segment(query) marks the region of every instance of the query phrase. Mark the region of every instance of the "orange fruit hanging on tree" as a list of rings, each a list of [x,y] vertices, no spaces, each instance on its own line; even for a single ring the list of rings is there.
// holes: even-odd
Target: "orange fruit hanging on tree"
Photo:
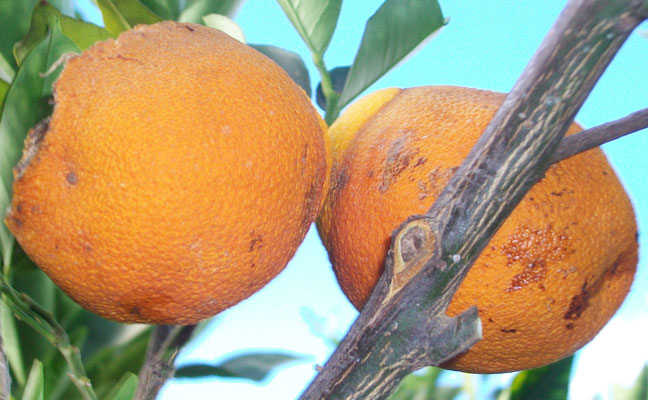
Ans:
[[[631,202],[601,150],[596,148],[572,157],[551,166],[541,181],[534,185],[497,232],[475,262],[449,305],[448,316],[456,315],[477,304],[484,338],[466,352],[445,363],[442,367],[469,372],[494,373],[539,367],[570,355],[594,337],[620,306],[632,283],[637,263],[637,229]],[[317,225],[342,289],[358,310],[362,308],[381,274],[392,233],[408,216],[426,213],[486,127],[505,98],[503,94],[466,88],[441,86],[380,90],[354,103],[330,128],[333,156],[331,187]],[[572,124],[568,134],[581,130],[577,124]]]
[[[293,255],[319,211],[328,177],[326,126],[307,96],[278,65],[257,51],[216,30],[193,24],[165,22],[126,31],[117,39],[98,43],[67,63],[55,85],[55,108],[50,120],[30,131],[23,157],[15,171],[12,205],[5,221],[26,253],[53,281],[82,306],[106,318],[119,321],[167,324],[191,324],[217,313],[255,293],[282,270]]]

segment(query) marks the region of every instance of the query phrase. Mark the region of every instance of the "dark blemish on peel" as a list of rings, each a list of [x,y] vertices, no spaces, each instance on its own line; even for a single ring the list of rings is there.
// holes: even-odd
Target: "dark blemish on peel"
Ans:
[[[587,289],[587,282],[584,282],[580,293],[572,297],[572,298],[567,311],[563,317],[566,320],[577,320],[587,308],[589,305],[590,292]]]
[[[574,324],[573,323],[569,323],[565,325],[566,328],[570,330],[574,328]]]
[[[185,25],[186,29],[192,32],[194,32],[194,29],[188,25]]]
[[[340,190],[344,189],[344,188],[348,182],[349,177],[347,172],[346,169],[342,169],[337,175],[334,187],[335,190]]]
[[[414,165],[414,167],[416,167],[424,165],[427,160],[427,158],[425,157],[420,157],[416,162]]]
[[[509,236],[508,243],[501,246],[501,253],[507,258],[507,266],[518,264],[523,266],[522,270],[512,278],[511,283],[505,292],[513,292],[521,289],[533,283],[537,284],[541,290],[545,289],[543,282],[549,269],[549,266],[564,259],[566,255],[574,253],[570,246],[570,239],[565,232],[556,232],[551,224],[543,229],[532,229],[528,227],[519,227],[514,234]]]
[[[381,193],[385,193],[393,182],[395,182],[399,175],[410,165],[411,161],[418,153],[418,149],[407,148],[406,144],[410,134],[409,132],[405,132],[391,143],[386,158],[382,175],[382,181],[378,188]]]
[[[139,316],[141,315],[141,311],[139,307],[135,306],[134,306],[129,309],[129,313],[132,315]]]
[[[66,181],[71,185],[76,185],[78,181],[78,177],[76,175],[73,171],[66,173]]]
[[[517,332],[517,329],[508,329],[504,328],[499,330],[502,332],[507,333],[513,333]]]
[[[251,252],[262,247],[263,247],[263,239],[261,235],[260,234],[256,234],[252,231],[252,238],[250,241],[249,248],[249,252]]]
[[[21,213],[23,209],[22,204],[18,204],[16,207],[16,211],[19,213]]]

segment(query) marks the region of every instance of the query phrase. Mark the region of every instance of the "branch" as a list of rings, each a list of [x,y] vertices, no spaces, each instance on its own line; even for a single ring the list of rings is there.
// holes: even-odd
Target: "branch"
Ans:
[[[623,118],[600,125],[563,138],[559,146],[550,158],[550,163],[554,163],[621,137],[648,127],[648,108],[635,112]]]
[[[4,350],[4,343],[0,334],[0,400],[6,400],[10,399],[11,387],[11,381],[9,371],[9,367],[7,359]],[[0,322],[0,331],[2,330],[1,321]]]
[[[446,317],[445,311],[457,288],[473,263],[499,226],[548,167],[550,158],[591,89],[631,32],[648,15],[648,0],[571,0],[567,5],[484,133],[427,214],[410,218],[395,232],[385,263],[385,270],[367,304],[341,344],[303,395],[301,399],[384,399],[406,374],[427,365],[437,365],[466,350],[480,338],[480,324],[474,307],[455,318]]]
[[[64,358],[68,366],[68,376],[75,385],[84,400],[96,400],[97,398],[90,381],[86,374],[79,349],[70,343],[68,335],[51,314],[26,294],[18,292],[14,289],[5,281],[4,277],[0,277],[0,291],[4,295],[2,299],[10,308],[16,316],[16,317],[29,325],[46,339],[53,346],[59,351]]]
[[[183,326],[161,325],[153,329],[147,351],[146,360],[140,371],[138,385],[134,399],[139,400],[155,400],[158,393],[166,381],[172,377],[175,371],[174,364],[175,359],[183,345],[189,340],[196,326],[192,325]]]

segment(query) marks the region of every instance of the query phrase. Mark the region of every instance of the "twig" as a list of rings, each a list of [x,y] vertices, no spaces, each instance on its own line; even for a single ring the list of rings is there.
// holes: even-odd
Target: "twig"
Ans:
[[[555,163],[579,153],[598,146],[626,135],[648,127],[648,108],[635,112],[623,118],[600,125],[563,138],[559,146],[550,158],[550,163]]]
[[[648,0],[571,0],[567,5],[479,141],[426,215],[411,217],[395,232],[385,264],[385,270],[364,309],[341,344],[303,395],[301,399],[383,399],[406,374],[426,365],[436,365],[469,348],[480,336],[480,324],[474,307],[455,318],[446,317],[445,311],[457,288],[473,263],[499,226],[549,165],[549,159],[593,86],[633,29],[648,16]]]
[[[4,278],[0,278],[0,292],[5,295],[3,299],[17,317],[29,325],[46,339],[52,345],[59,350],[66,361],[69,369],[68,375],[79,391],[84,400],[96,400],[97,398],[90,381],[86,374],[85,369],[80,354],[79,349],[71,344],[68,336],[64,329],[60,326],[54,317],[26,294],[17,292],[6,282]]]
[[[159,325],[152,331],[145,362],[140,370],[138,385],[134,399],[139,400],[154,400],[157,394],[167,380],[171,378],[175,372],[174,363],[175,359],[183,345],[189,340],[196,326],[192,325],[183,326]]]
[[[10,398],[11,388],[11,382],[8,363],[4,350],[4,345],[2,340],[2,336],[0,334],[0,400],[7,400]],[[0,319],[0,332],[2,329],[2,322]]]

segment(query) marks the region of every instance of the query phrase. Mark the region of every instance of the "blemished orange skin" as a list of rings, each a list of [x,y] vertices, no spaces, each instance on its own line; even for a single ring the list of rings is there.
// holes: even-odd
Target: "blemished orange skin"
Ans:
[[[55,85],[55,109],[37,152],[26,147],[22,164],[16,170],[12,206],[5,221],[26,253],[59,287],[88,310],[115,321],[166,324],[192,324],[228,308],[256,292],[280,272],[293,255],[319,211],[328,174],[325,124],[306,95],[274,61],[217,30],[194,24],[165,22],[149,26],[139,26],[116,39],[98,43],[68,63]],[[32,139],[39,136],[37,130],[31,131]]]
[[[475,373],[496,373],[539,367],[568,356],[592,339],[620,306],[631,286],[637,263],[637,229],[632,206],[623,188],[601,150],[596,148],[552,165],[544,178],[531,189],[494,236],[462,282],[448,309],[448,315],[454,316],[477,304],[484,338],[467,351],[442,365],[446,368]],[[380,275],[392,232],[410,215],[425,214],[485,128],[504,99],[504,94],[465,88],[439,86],[381,90],[352,105],[330,128],[333,153],[333,172],[330,191],[317,225],[342,289],[358,310],[362,308]],[[580,127],[573,123],[568,133],[579,131]]]

